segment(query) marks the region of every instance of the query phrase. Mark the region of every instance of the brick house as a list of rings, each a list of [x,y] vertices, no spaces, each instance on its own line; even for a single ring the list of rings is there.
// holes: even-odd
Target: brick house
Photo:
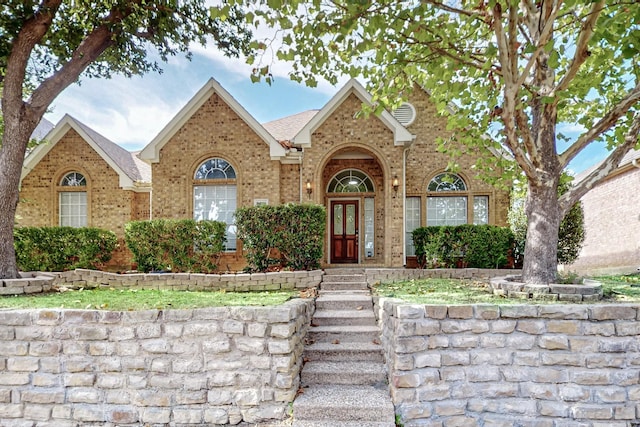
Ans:
[[[148,207],[151,218],[180,218],[213,219],[228,222],[227,247],[221,266],[236,271],[245,265],[241,242],[236,241],[232,215],[237,207],[262,204],[317,203],[327,207],[327,231],[323,265],[358,264],[368,266],[397,267],[414,263],[415,259],[410,234],[413,229],[426,225],[471,223],[505,225],[509,203],[509,194],[476,179],[471,167],[476,158],[465,154],[456,159],[461,168],[455,175],[445,172],[450,156],[437,151],[436,137],[448,135],[445,118],[439,117],[425,92],[416,89],[409,100],[393,113],[385,111],[380,116],[359,114],[363,103],[370,103],[371,97],[357,80],[350,80],[322,109],[304,112],[260,125],[218,82],[211,78],[137,156],[151,166],[152,186]],[[25,197],[31,186],[52,175],[53,170],[42,168],[35,159],[31,164],[31,179],[26,172],[22,190]],[[56,223],[59,213],[52,211],[40,222]],[[121,222],[105,224],[106,228],[122,230],[123,216]],[[112,192],[135,191],[122,187],[110,186]],[[74,157],[86,167],[95,160],[78,158]],[[49,199],[57,194],[49,182]],[[92,200],[93,208],[103,210],[100,204]],[[87,172],[98,172],[93,165]],[[98,226],[97,220],[88,224]]]
[[[112,230],[119,238],[119,248],[114,255],[113,264],[122,266],[131,264],[130,255],[123,242],[124,224],[130,220],[149,219],[149,206],[151,190],[151,180],[150,167],[135,155],[119,146],[72,117],[66,114],[44,138],[46,142],[39,145],[26,157],[22,172],[20,196],[16,221],[18,226],[89,226]]]
[[[581,200],[584,212],[585,240],[578,259],[565,269],[586,274],[624,273],[635,272],[640,265],[640,192],[633,190],[640,188],[640,150],[631,150],[621,161],[618,168],[602,182],[590,190]],[[597,167],[597,165],[575,176],[577,181],[581,180]],[[621,192],[622,188],[630,190]]]

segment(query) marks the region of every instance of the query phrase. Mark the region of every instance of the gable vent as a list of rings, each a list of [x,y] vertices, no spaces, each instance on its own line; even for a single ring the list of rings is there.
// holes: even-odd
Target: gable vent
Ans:
[[[416,114],[415,109],[411,104],[405,102],[393,112],[393,115],[402,125],[407,126],[411,124],[415,119]]]

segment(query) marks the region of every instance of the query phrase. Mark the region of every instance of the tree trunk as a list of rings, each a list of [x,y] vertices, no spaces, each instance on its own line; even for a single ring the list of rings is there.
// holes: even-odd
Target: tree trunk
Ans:
[[[4,116],[4,132],[2,136],[2,145],[0,149],[0,202],[1,206],[0,211],[0,279],[10,279],[19,277],[14,246],[13,231],[17,206],[19,198],[19,184],[26,148],[31,134],[35,128],[39,118],[24,114],[13,114]]]
[[[540,185],[536,185],[530,182],[525,208],[528,220],[527,236],[526,240],[522,276],[524,282],[531,284],[546,284],[553,283],[557,277],[557,251],[559,227],[561,219],[557,191],[557,177],[555,182],[550,180]]]

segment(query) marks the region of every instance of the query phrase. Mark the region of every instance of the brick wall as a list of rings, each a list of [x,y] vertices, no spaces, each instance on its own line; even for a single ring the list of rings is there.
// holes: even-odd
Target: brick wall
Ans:
[[[610,273],[624,273],[635,272],[640,264],[640,211],[640,192],[636,191],[640,186],[640,170],[631,167],[602,183],[591,190],[582,198],[584,213],[584,224],[586,232],[585,240],[579,257],[574,264],[565,267],[569,270],[593,274]]]
[[[31,425],[65,427],[92,425],[107,427],[131,425],[165,425],[180,426],[237,424],[242,421],[253,423],[271,419],[283,419],[298,389],[303,342],[313,311],[313,300],[296,299],[275,307],[226,307],[186,310],[115,312],[88,310],[0,310],[0,425],[7,427]]]
[[[66,173],[77,171],[83,174],[87,181],[88,226],[111,230],[119,237],[119,248],[115,253],[109,265],[126,267],[131,265],[131,255],[124,243],[124,224],[148,212],[148,193],[138,193],[120,188],[118,175],[108,164],[73,128],[58,141],[29,174],[25,176],[21,184],[20,201],[17,212],[17,226],[59,226],[59,182]]]
[[[278,204],[280,200],[280,163],[270,159],[269,147],[217,94],[213,94],[187,121],[163,147],[160,151],[160,162],[152,164],[153,183],[152,204],[153,218],[193,218],[193,178],[196,170],[202,162],[213,157],[223,158],[231,164],[236,171],[237,207],[252,206],[254,199],[268,198],[270,204]],[[246,265],[240,247],[235,253],[223,255],[220,264],[223,269],[240,270]]]
[[[405,426],[517,426],[554,427],[562,426],[609,427],[628,427],[640,424],[640,305],[474,305],[444,306],[409,304],[389,299],[380,299],[377,308],[383,329],[383,342],[389,374],[391,397]]]

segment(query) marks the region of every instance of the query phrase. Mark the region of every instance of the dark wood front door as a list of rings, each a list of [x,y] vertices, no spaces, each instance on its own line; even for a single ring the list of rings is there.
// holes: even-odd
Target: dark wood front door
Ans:
[[[331,263],[358,263],[358,201],[351,200],[349,201],[331,201]]]

